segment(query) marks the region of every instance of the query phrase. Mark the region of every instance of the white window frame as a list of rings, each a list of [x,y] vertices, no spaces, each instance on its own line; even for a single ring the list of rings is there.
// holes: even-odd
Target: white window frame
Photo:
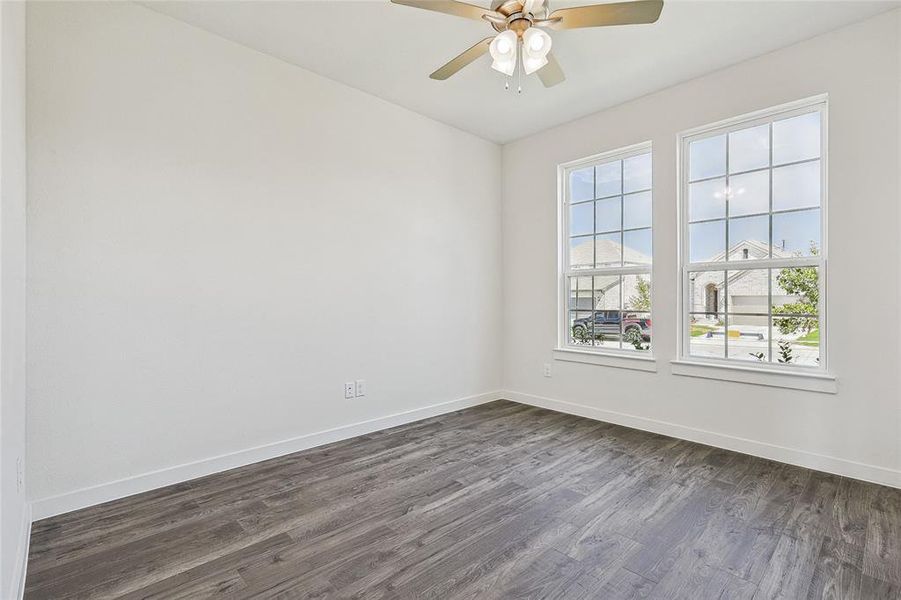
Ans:
[[[652,275],[654,247],[653,243],[654,219],[654,188],[653,184],[654,160],[651,141],[646,141],[558,165],[558,233],[557,237],[558,253],[558,335],[554,355],[557,360],[621,367],[655,372],[654,346],[653,337],[648,351],[599,347],[581,347],[568,344],[568,279],[573,276],[580,277],[611,275],[619,276],[645,274],[651,276],[651,320],[654,314],[653,292],[654,288]],[[643,265],[581,269],[571,269],[569,259],[570,244],[569,239],[569,174],[573,171],[607,162],[626,159],[651,153],[652,183],[651,187],[652,211],[651,227],[652,243],[651,264]]]
[[[834,377],[830,374],[828,360],[827,268],[828,264],[828,97],[824,94],[743,115],[683,132],[678,137],[678,180],[677,184],[679,225],[678,245],[680,290],[677,317],[678,359],[673,361],[673,373],[819,391],[834,392]],[[690,352],[690,320],[688,312],[691,305],[689,273],[701,271],[729,271],[729,261],[717,262],[691,263],[689,255],[689,220],[688,216],[689,156],[688,148],[690,142],[813,112],[821,112],[821,145],[820,154],[821,176],[820,233],[821,246],[819,255],[787,259],[763,259],[743,264],[743,268],[762,269],[807,266],[818,266],[819,300],[820,361],[818,365],[783,365],[770,362],[761,364],[735,359],[692,356]],[[720,373],[702,367],[706,366],[722,368]],[[809,379],[808,383],[798,382],[800,378]],[[773,340],[769,339],[771,357]],[[772,139],[769,148],[772,154]],[[771,160],[768,169],[773,169]],[[772,317],[772,306],[768,310]]]

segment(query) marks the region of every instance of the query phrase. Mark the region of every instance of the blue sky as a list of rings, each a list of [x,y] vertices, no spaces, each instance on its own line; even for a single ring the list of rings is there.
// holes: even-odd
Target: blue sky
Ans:
[[[748,239],[768,244],[770,237],[770,218],[767,214],[772,204],[772,238],[774,246],[793,253],[808,254],[811,244],[820,245],[821,196],[820,149],[820,113],[814,112],[694,141],[689,146],[689,253],[691,262],[706,261],[725,251],[727,236],[731,247]],[[651,188],[651,153],[570,172],[570,202],[590,201],[570,206],[570,235],[582,235],[619,230],[621,222],[625,229],[649,227],[651,220],[651,193],[633,193]],[[623,244],[650,255],[650,230],[623,234]]]

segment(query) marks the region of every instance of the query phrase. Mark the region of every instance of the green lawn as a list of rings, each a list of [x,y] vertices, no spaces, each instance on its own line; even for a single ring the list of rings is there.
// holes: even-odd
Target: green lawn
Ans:
[[[691,337],[697,337],[705,335],[710,331],[712,331],[716,328],[714,327],[702,325],[691,325]]]
[[[820,341],[819,330],[815,329],[802,336],[798,338],[795,343],[808,346],[819,346]]]

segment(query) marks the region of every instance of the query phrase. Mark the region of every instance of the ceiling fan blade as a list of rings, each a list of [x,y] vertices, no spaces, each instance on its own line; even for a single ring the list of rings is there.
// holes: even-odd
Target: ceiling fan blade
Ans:
[[[565,76],[560,66],[553,53],[549,53],[546,57],[548,61],[546,65],[537,71],[538,76],[545,87],[549,88],[561,83],[565,80]]]
[[[551,28],[562,21],[562,17],[559,16],[554,18],[540,19],[533,20],[532,25],[536,27],[547,28]]]
[[[392,3],[402,5],[433,11],[476,20],[481,20],[484,15],[497,15],[497,12],[477,6],[454,0],[391,0]]]
[[[551,29],[560,30],[589,27],[611,26],[633,24],[644,24],[656,22],[663,8],[663,0],[634,0],[636,1],[618,2],[556,10],[549,16],[550,20],[560,16],[560,21],[550,25]]]
[[[489,37],[482,40],[460,54],[438,69],[430,75],[430,79],[441,80],[445,80],[453,75],[466,66],[486,53],[493,38]]]
[[[486,13],[481,17],[486,21],[493,24],[502,25],[506,25],[507,20],[503,16],[498,13]]]

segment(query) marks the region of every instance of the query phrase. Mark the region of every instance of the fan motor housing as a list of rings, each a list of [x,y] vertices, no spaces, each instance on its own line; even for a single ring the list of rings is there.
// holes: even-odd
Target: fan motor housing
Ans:
[[[523,0],[492,0],[491,9],[502,15],[508,19],[506,25],[492,23],[492,27],[499,32],[506,30],[510,30],[515,31],[517,35],[521,37],[523,32],[532,25],[532,17],[537,18],[545,18],[548,12],[546,2],[539,14],[528,15],[523,12],[524,8]]]
[[[522,12],[523,8],[523,3],[519,0],[493,0],[491,4],[491,9],[507,17],[508,17],[514,14]]]

